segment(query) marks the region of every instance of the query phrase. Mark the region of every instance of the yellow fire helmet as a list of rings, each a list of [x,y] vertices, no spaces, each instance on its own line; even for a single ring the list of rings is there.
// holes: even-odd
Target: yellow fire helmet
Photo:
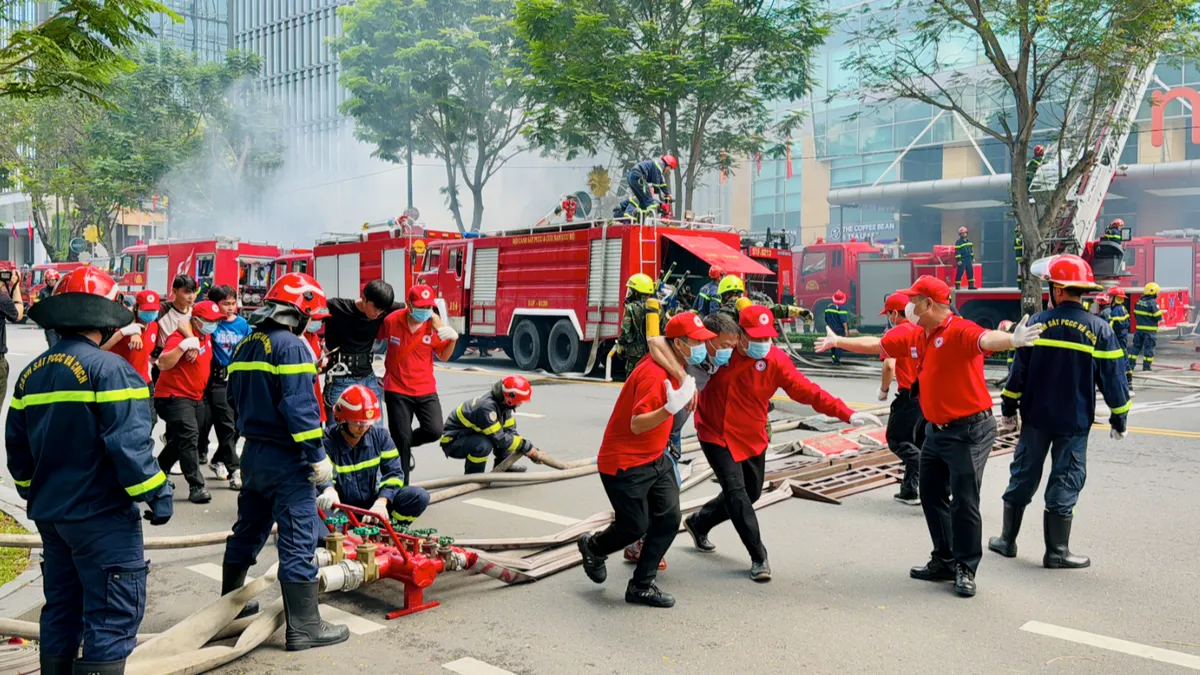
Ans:
[[[631,289],[636,292],[649,295],[654,293],[654,281],[647,275],[643,273],[638,273],[631,276],[626,283],[627,288]]]
[[[1155,296],[1159,293],[1160,289],[1159,283],[1151,282],[1146,284],[1144,288],[1143,294],[1149,296]]]
[[[735,291],[744,292],[745,288],[744,283],[741,278],[735,275],[726,275],[720,282],[718,288],[718,295],[722,296],[728,292]]]

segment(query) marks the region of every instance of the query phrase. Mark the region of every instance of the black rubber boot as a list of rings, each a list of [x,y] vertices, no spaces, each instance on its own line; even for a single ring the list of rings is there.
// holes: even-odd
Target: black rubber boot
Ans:
[[[1044,532],[1046,551],[1043,561],[1044,567],[1052,569],[1077,569],[1091,566],[1089,557],[1072,554],[1069,549],[1069,542],[1073,516],[1065,516],[1044,512]]]
[[[286,622],[286,651],[296,651],[342,643],[349,639],[349,629],[344,625],[329,624],[321,619],[318,610],[318,582],[281,582]]]
[[[126,660],[122,660],[106,662],[95,662],[75,661],[73,673],[76,675],[123,675],[125,671],[125,666]]]
[[[41,670],[40,671],[42,675],[73,675],[76,661],[76,655],[51,655],[44,653],[40,653],[39,657]]]
[[[990,538],[988,544],[989,549],[1003,556],[1011,558],[1015,557],[1017,553],[1017,538],[1023,519],[1024,507],[1015,506],[1005,502],[1004,506],[1002,532],[1000,536]]]
[[[222,570],[222,596],[242,587],[245,583],[249,567],[239,567],[227,565],[223,565]],[[259,611],[259,604],[256,599],[250,599],[236,618],[240,619],[255,614]]]

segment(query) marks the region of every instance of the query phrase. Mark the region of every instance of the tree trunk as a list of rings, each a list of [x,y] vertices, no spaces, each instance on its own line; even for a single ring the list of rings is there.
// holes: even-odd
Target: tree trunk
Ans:
[[[406,154],[407,176],[407,208],[412,210],[413,206],[413,139],[412,126],[410,121],[406,141]]]
[[[448,206],[454,218],[457,227],[461,233],[466,233],[461,213],[457,192],[456,170],[450,152],[446,151],[443,156],[447,174],[447,189]]]
[[[473,211],[471,231],[478,232],[481,230],[484,207],[483,198],[483,185],[476,184],[472,189],[473,205]]]

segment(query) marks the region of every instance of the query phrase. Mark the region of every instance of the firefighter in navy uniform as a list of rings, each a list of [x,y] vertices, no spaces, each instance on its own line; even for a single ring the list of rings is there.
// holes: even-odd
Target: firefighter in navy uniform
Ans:
[[[119,329],[133,322],[135,316],[119,302],[116,281],[93,266],[84,266],[63,276],[52,296],[38,303],[29,313],[35,322],[60,334],[59,342],[28,365],[16,381],[6,427],[7,465],[20,496],[27,500],[27,514],[35,521],[43,543],[43,587],[46,603],[41,612],[41,674],[50,675],[77,673],[120,674],[134,646],[145,607],[147,570],[137,501],[149,506],[143,517],[153,525],[165,524],[173,514],[172,486],[154,459],[147,384],[128,361],[98,348]],[[82,660],[76,659],[82,639]]]
[[[400,455],[387,430],[375,424],[382,419],[382,409],[378,398],[372,390],[363,385],[351,385],[338,397],[333,409],[334,423],[326,428],[323,442],[327,455],[334,466],[334,479],[323,486],[316,505],[328,514],[335,502],[368,510],[385,516],[405,526],[412,525],[428,506],[430,494],[423,488],[406,486]]]
[[[719,283],[725,276],[725,270],[718,266],[712,265],[708,273],[710,281],[701,288],[692,309],[703,318],[720,310],[721,304],[719,289]]]
[[[43,301],[53,295],[55,287],[60,278],[59,272],[54,269],[48,269],[44,274],[44,286],[40,289],[34,302],[35,303]],[[45,337],[49,348],[53,348],[59,339],[57,332],[49,328],[44,328]]]
[[[1124,290],[1119,287],[1112,287],[1107,291],[1110,298],[1109,321],[1117,342],[1124,354],[1124,369],[1129,387],[1132,392],[1132,374],[1133,364],[1130,358],[1128,340],[1130,324],[1129,315],[1123,304],[1127,296]]]
[[[1130,404],[1127,386],[1121,371],[1123,355],[1107,322],[1083,309],[1081,302],[1084,292],[1098,289],[1091,269],[1081,257],[1067,254],[1051,259],[1044,278],[1049,282],[1052,308],[1030,319],[1045,326],[1042,335],[1029,347],[1018,349],[1010,377],[1002,395],[1002,432],[1016,430],[1018,409],[1022,420],[1021,434],[1010,468],[1010,481],[1004,496],[1003,534],[989,540],[988,548],[1007,557],[1014,557],[1024,511],[1038,488],[1047,453],[1051,454],[1051,471],[1045,494],[1044,531],[1045,547],[1044,566],[1051,569],[1088,567],[1090,559],[1070,553],[1069,544],[1074,508],[1085,482],[1087,442],[1095,416],[1095,391],[1100,390],[1110,411],[1110,435],[1118,441],[1124,437]]]
[[[489,393],[462,403],[445,421],[441,447],[447,457],[464,460],[464,474],[484,473],[489,455],[494,455],[497,466],[515,452],[527,454],[533,462],[540,462],[539,453],[529,441],[516,432],[514,413],[517,407],[531,400],[531,386],[527,379],[518,375],[510,375],[495,383]],[[511,466],[508,472],[525,472],[525,466]]]
[[[1044,162],[1045,149],[1043,145],[1036,145],[1033,150],[1033,156],[1026,165],[1026,182],[1027,190],[1030,188],[1038,170]],[[1030,196],[1031,203],[1033,203],[1033,197]]]
[[[1106,228],[1101,238],[1104,241],[1108,241],[1121,244],[1123,240],[1122,231],[1125,225],[1123,219],[1119,218],[1114,218]]]
[[[226,545],[223,568],[222,594],[240,588],[272,530],[272,525],[278,523],[279,580],[283,591],[287,650],[294,651],[344,642],[350,636],[347,627],[325,623],[318,613],[318,574],[314,559],[320,524],[316,504],[316,486],[330,483],[334,469],[322,445],[324,433],[315,388],[316,369],[313,357],[301,336],[312,317],[326,306],[325,293],[311,276],[291,272],[279,278],[266,295],[264,306],[249,317],[255,330],[239,344],[228,367],[228,397],[235,412],[238,430],[245,441],[241,462],[243,487],[238,497],[238,518]],[[246,615],[257,612],[257,603],[251,600],[241,614]]]
[[[667,178],[669,172],[678,168],[678,161],[673,155],[665,154],[657,159],[648,159],[638,163],[630,170],[627,178],[631,193],[623,211],[621,215],[640,218],[652,211],[657,197],[658,201],[668,202],[672,199]]]
[[[968,289],[975,289],[974,270],[974,258],[973,243],[968,238],[968,228],[960,227],[958,231],[959,236],[954,245],[955,257],[957,266],[955,280],[955,288],[961,288],[961,279],[965,275],[968,281]]]
[[[720,306],[718,310],[725,313],[735,321],[739,320],[740,312],[738,300],[746,296],[745,284],[741,278],[735,275],[726,275],[718,285],[718,294],[720,298]],[[808,309],[798,306],[777,304],[761,298],[745,305],[754,304],[766,306],[776,319],[799,318],[810,323],[813,319],[812,314]]]
[[[848,335],[849,323],[849,312],[843,308],[848,298],[842,290],[836,290],[831,299],[831,304],[824,309],[824,317],[826,325],[836,335],[844,337]],[[842,350],[834,348],[830,350],[833,365],[841,365]]]
[[[1023,243],[1023,237],[1020,230],[1019,224],[1015,229],[1014,236],[1014,251],[1016,263],[1016,282],[1019,287],[1023,282],[1023,276],[1024,272],[1023,265],[1023,254],[1024,250]]]
[[[1151,371],[1154,358],[1159,325],[1162,320],[1163,313],[1156,299],[1160,289],[1159,284],[1150,281],[1144,288],[1143,295],[1135,305],[1133,310],[1135,329],[1132,348],[1129,359],[1128,367],[1131,372],[1136,365],[1137,358],[1140,354],[1144,355],[1143,362],[1143,371]]]

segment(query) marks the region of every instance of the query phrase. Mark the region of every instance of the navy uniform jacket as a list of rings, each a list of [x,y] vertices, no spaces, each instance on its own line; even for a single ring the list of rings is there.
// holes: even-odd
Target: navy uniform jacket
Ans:
[[[1119,345],[1123,347],[1126,345],[1129,331],[1129,316],[1123,305],[1111,305],[1109,322]]]
[[[1133,312],[1137,331],[1157,332],[1162,319],[1163,313],[1154,297],[1150,297],[1142,296],[1135,305]]]
[[[956,261],[959,265],[973,265],[973,244],[969,239],[960,237],[956,242],[954,246]]]
[[[1052,434],[1065,435],[1087,434],[1093,424],[1095,415],[1095,391],[1099,389],[1114,418],[1120,418],[1114,425],[1123,432],[1130,401],[1123,365],[1124,355],[1106,321],[1085,311],[1079,303],[1067,302],[1033,316],[1028,323],[1042,323],[1045,329],[1032,347],[1018,348],[1009,378],[1002,393],[1002,412],[1008,418],[1016,414],[1018,407],[1025,424]]]
[[[309,464],[318,462],[326,457],[322,442],[323,431],[315,389],[316,369],[310,350],[301,338],[284,329],[273,327],[263,330],[256,330],[238,345],[229,366],[228,395],[236,416],[238,430],[247,440],[278,447],[297,449],[298,458]]]
[[[718,292],[719,286],[716,281],[710,281],[701,288],[694,307],[698,314],[702,316],[707,316],[719,310],[721,305],[720,297]]]
[[[500,405],[490,393],[465,402],[458,406],[454,412],[448,416],[444,426],[443,444],[452,442],[459,435],[481,434],[489,438],[496,449],[511,452],[527,452],[534,446],[516,432],[513,410]]]
[[[348,445],[337,423],[325,428],[323,443],[327,455],[334,467],[334,481],[320,487],[319,491],[331,486],[336,486],[340,502],[352,506],[369,509],[379,497],[393,502],[396,492],[405,486],[405,474],[401,466],[398,452],[388,432],[378,425],[372,425],[354,448]]]
[[[829,305],[824,312],[824,317],[826,324],[835,334],[843,336],[847,335],[847,331],[849,320],[849,312],[843,309],[843,305]]]
[[[6,427],[7,464],[20,495],[28,501],[28,516],[36,521],[81,521],[106,512],[129,509],[135,501],[151,502],[161,498],[172,499],[173,488],[153,456],[148,386],[132,366],[120,356],[100,350],[96,344],[81,336],[69,335],[29,364],[17,378]]]
[[[631,169],[631,173],[635,173],[650,187],[654,189],[660,199],[670,195],[670,191],[669,186],[665,178],[658,160],[649,159],[638,163]]]
[[[1123,238],[1121,228],[1114,228],[1110,226],[1106,228],[1102,236],[1102,240],[1109,241],[1117,243],[1121,243]]]

